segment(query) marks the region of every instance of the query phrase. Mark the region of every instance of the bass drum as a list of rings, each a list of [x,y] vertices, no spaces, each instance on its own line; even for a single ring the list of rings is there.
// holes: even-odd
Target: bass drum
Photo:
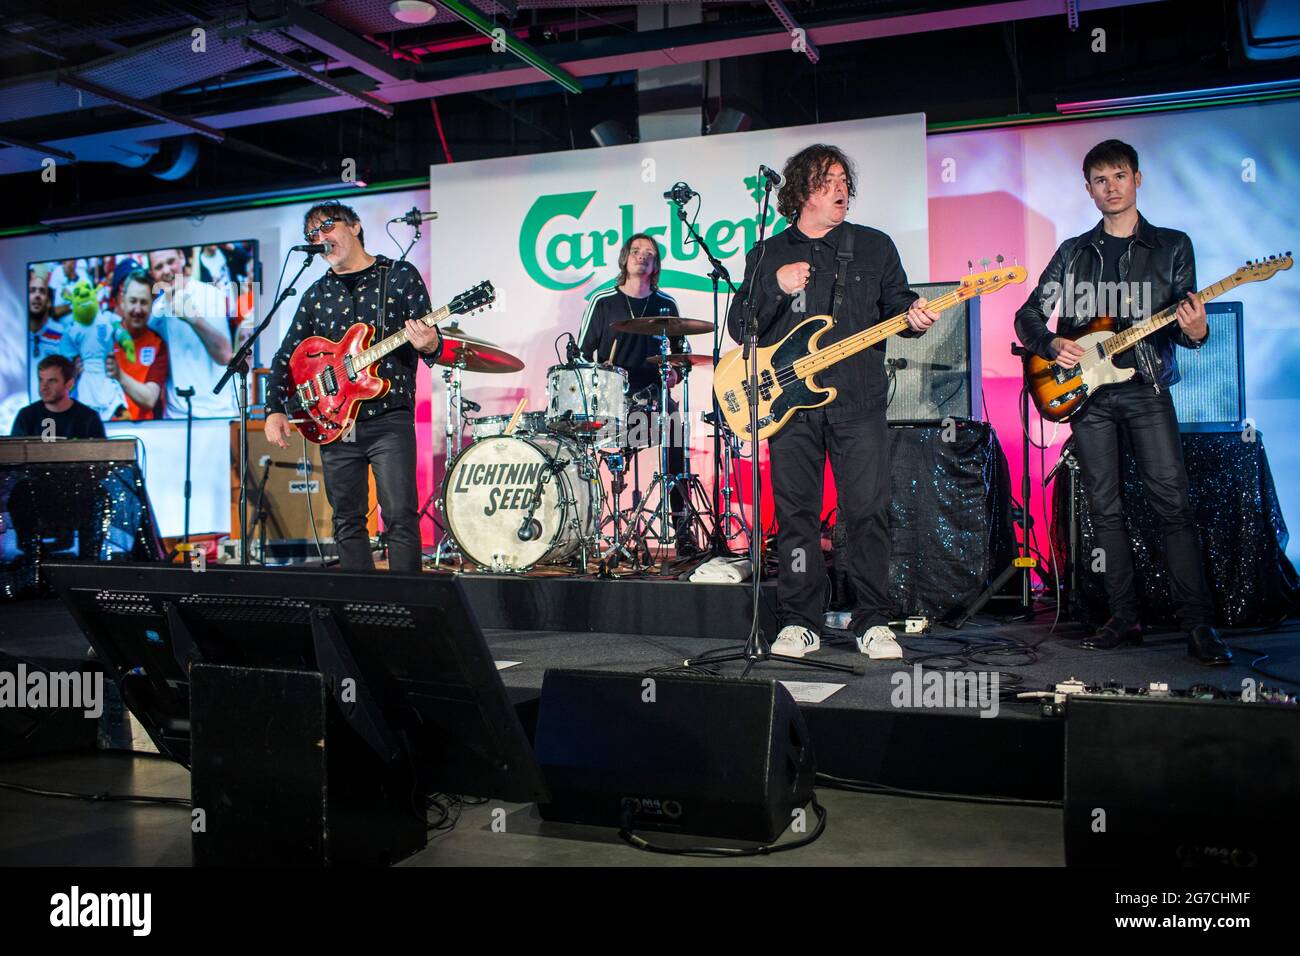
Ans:
[[[576,554],[585,540],[591,542],[595,536],[601,485],[594,467],[575,442],[555,436],[500,436],[483,438],[468,445],[452,463],[443,486],[442,507],[448,530],[462,551],[482,569],[500,572],[523,572],[537,564],[561,562]],[[540,489],[541,501],[530,516],[536,490]]]

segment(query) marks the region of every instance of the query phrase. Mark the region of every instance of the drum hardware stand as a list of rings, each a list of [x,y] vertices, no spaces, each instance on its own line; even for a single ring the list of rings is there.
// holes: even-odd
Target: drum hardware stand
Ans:
[[[265,492],[273,463],[270,455],[265,455],[263,463],[263,471],[257,486],[257,503],[254,520],[249,530],[250,538],[256,531],[259,547],[258,562],[265,567],[265,560],[267,540],[267,524],[273,521],[278,532],[283,536],[284,532],[277,517],[267,501]]]
[[[659,466],[632,522],[632,528],[643,528],[638,536],[641,540],[643,556],[649,553],[648,540],[652,538],[664,547],[669,540],[669,524],[672,513],[671,491],[683,483],[683,521],[690,523],[693,504],[690,500],[693,487],[687,479],[691,478],[686,452],[689,447],[689,418],[684,418],[683,437],[684,474],[670,473],[668,459],[669,437],[669,391],[668,378],[672,367],[665,359],[660,365]],[[670,341],[668,335],[658,336],[661,358],[670,354]],[[666,572],[671,562],[665,557],[660,566],[661,574]],[[688,387],[684,393],[684,408],[689,411]],[[658,492],[656,506],[652,510],[650,506]],[[641,524],[642,514],[646,515],[644,528]],[[673,527],[674,539],[678,529]],[[646,559],[645,566],[653,563]],[[700,494],[704,493],[701,485]]]
[[[764,194],[759,223],[758,256],[743,309],[745,319],[743,356],[748,371],[745,388],[748,398],[752,461],[752,520],[756,533],[750,534],[751,592],[751,629],[743,647],[738,651],[721,655],[687,659],[682,663],[685,668],[712,667],[718,664],[742,660],[746,662],[741,677],[747,676],[755,664],[773,661],[783,665],[797,666],[860,675],[865,672],[862,664],[851,665],[773,654],[760,625],[759,613],[761,594],[761,480],[758,449],[758,371],[759,331],[753,296],[765,250],[764,239],[772,182],[763,176]]]
[[[448,471],[461,450],[464,425],[464,412],[461,376],[464,365],[463,360],[452,367],[443,370],[442,376],[446,384],[444,404],[445,410],[445,452],[444,471]],[[431,463],[432,488],[417,517],[417,523],[427,515],[441,533],[434,556],[435,566],[441,564],[445,553],[459,564],[463,563],[463,555],[454,539],[435,513],[441,509],[438,504],[440,488],[439,482],[433,477],[436,473]]]
[[[611,546],[599,557],[605,572],[617,567],[622,558],[626,558],[635,568],[637,564],[637,556],[624,544],[622,532],[623,516],[621,509],[621,495],[626,485],[627,459],[632,452],[628,449],[622,449],[614,453],[605,453],[605,463],[612,476],[611,486],[614,497],[612,516],[614,527],[612,537],[605,537]]]
[[[733,510],[732,498],[736,493],[733,487],[734,468],[736,459],[740,457],[739,440],[721,418],[712,418],[706,413],[704,420],[721,431],[723,461],[721,472],[724,477],[721,487],[722,509],[716,520],[721,538],[725,541],[737,536],[744,535],[747,551],[751,532],[750,527],[742,509]]]

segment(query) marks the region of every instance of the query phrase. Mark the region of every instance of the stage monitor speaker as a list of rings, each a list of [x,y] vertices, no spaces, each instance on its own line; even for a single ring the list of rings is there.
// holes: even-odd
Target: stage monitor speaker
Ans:
[[[1200,349],[1193,350],[1178,348],[1175,354],[1182,379],[1170,389],[1181,431],[1239,431],[1246,417],[1245,405],[1243,324],[1244,312],[1241,302],[1213,302],[1206,305],[1210,333],[1208,339]]]
[[[104,705],[103,693],[96,697],[96,682],[102,692],[104,679],[103,669],[95,662],[81,659],[22,658],[0,651],[0,760],[82,751],[95,751],[97,743],[98,717],[86,716]]]
[[[1065,842],[1067,865],[1100,867],[1291,866],[1300,858],[1300,831],[1294,821],[1300,802],[1300,708],[1281,704],[1139,697],[1093,697],[1076,695],[1069,698],[1065,740]]]
[[[887,417],[890,424],[934,423],[949,417],[960,420],[982,420],[980,369],[980,298],[974,297],[943,311],[938,321],[925,335],[917,338],[906,338],[895,335],[886,340],[886,371],[891,377]],[[911,289],[922,297],[932,300],[959,287],[957,282],[914,284]]]
[[[793,812],[805,806],[812,795],[815,771],[813,748],[799,709],[785,687],[774,681],[717,679],[688,675],[646,674],[550,669],[544,675],[534,748],[553,798],[539,807],[545,820],[686,833],[771,842],[792,823]]]

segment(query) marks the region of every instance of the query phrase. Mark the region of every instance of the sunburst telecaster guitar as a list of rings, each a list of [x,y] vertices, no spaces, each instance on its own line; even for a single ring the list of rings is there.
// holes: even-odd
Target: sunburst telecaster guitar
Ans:
[[[307,440],[317,444],[329,444],[342,437],[354,423],[360,403],[386,395],[392,383],[371,371],[371,367],[389,353],[407,342],[405,327],[373,345],[374,326],[359,321],[352,325],[337,342],[321,336],[306,337],[295,349],[290,358],[290,398],[287,410],[290,418]],[[495,300],[495,292],[490,282],[484,281],[456,297],[442,307],[418,320],[431,327],[452,314],[466,314],[486,307]]]
[[[813,316],[803,321],[775,345],[757,348],[758,416],[757,440],[765,440],[775,435],[798,410],[825,406],[836,399],[837,389],[817,385],[813,377],[833,365],[908,328],[906,312],[819,349],[818,342],[832,327],[832,316]],[[714,391],[724,418],[733,431],[745,441],[751,438],[748,382],[749,372],[740,347],[721,357],[714,372]],[[958,287],[928,302],[926,309],[939,313],[965,300],[1026,281],[1026,270],[1020,266],[1005,267],[960,278]]]
[[[1086,350],[1077,366],[1066,368],[1036,355],[1028,356],[1025,361],[1026,383],[1040,414],[1049,421],[1067,421],[1080,411],[1096,390],[1130,380],[1136,369],[1119,367],[1114,364],[1114,357],[1132,347],[1144,338],[1177,320],[1178,303],[1119,332],[1115,319],[1109,316],[1101,316],[1079,329],[1060,336],[1075,342]],[[1196,293],[1203,304],[1244,283],[1268,280],[1278,272],[1292,268],[1292,259],[1289,253],[1249,262],[1233,274]]]

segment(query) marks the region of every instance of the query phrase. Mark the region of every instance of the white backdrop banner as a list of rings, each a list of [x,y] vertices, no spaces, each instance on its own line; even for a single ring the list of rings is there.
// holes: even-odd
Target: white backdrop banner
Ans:
[[[687,205],[688,216],[740,286],[746,253],[756,240],[761,192],[756,170],[760,162],[779,170],[790,155],[817,141],[841,147],[856,165],[858,194],[848,218],[881,229],[893,237],[911,282],[929,279],[924,114],[432,166],[429,206],[440,213],[431,235],[431,274],[440,285],[468,286],[486,277],[496,286],[499,301],[491,312],[461,320],[466,331],[498,343],[527,362],[525,370],[515,375],[465,374],[465,396],[483,405],[482,415],[509,413],[523,396],[533,411],[544,408],[546,368],[558,362],[556,339],[567,331],[577,335],[590,296],[617,283],[619,248],[632,233],[647,232],[660,242],[662,258],[660,286],[675,298],[683,316],[714,319],[709,265],[663,194],[683,180],[703,197]],[[710,371],[705,367],[692,375],[692,439],[698,471],[711,476],[699,414],[710,405]],[[775,212],[775,192],[767,230],[769,235],[787,225]],[[692,338],[692,351],[711,352],[709,336]],[[725,319],[726,297],[717,306]]]

